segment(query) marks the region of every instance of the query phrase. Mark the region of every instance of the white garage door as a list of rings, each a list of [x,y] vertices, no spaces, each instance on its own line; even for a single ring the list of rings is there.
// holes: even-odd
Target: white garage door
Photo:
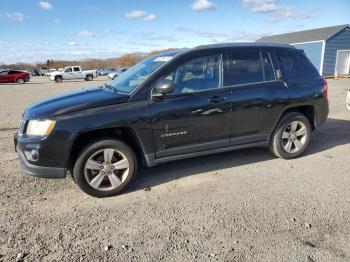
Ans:
[[[349,74],[350,72],[350,50],[338,50],[337,53],[336,68],[336,72],[339,74]]]

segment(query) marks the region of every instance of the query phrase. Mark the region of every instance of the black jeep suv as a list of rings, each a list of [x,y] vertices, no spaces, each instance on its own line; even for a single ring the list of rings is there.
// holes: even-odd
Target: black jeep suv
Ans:
[[[15,137],[15,146],[25,172],[31,175],[49,178],[64,178],[68,170],[80,188],[89,195],[103,197],[114,195],[121,191],[135,175],[139,164],[150,167],[164,162],[208,154],[250,147],[269,147],[273,154],[280,158],[291,159],[300,156],[308,146],[312,131],[326,121],[328,113],[327,84],[303,53],[303,51],[287,45],[259,44],[222,44],[196,47],[192,49],[174,51],[150,57],[135,65],[110,83],[100,87],[80,90],[41,101],[30,106],[24,113],[19,130]]]

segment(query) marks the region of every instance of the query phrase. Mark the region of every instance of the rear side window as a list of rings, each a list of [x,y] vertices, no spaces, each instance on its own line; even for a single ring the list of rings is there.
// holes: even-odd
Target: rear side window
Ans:
[[[319,79],[320,77],[320,75],[317,70],[312,64],[305,56],[306,55],[299,54],[297,55],[296,56],[296,64],[292,79],[295,80],[308,80]]]
[[[289,79],[292,73],[296,62],[295,59],[294,55],[293,55],[289,53],[283,53],[277,52],[277,58],[282,74],[285,79]]]
[[[224,85],[227,86],[245,84],[260,82],[264,81],[263,74],[262,66],[260,58],[260,54],[257,50],[256,52],[230,52],[228,55],[228,59],[227,63],[228,67],[225,71],[224,80]]]
[[[79,67],[74,67],[74,72],[79,72],[80,71]]]

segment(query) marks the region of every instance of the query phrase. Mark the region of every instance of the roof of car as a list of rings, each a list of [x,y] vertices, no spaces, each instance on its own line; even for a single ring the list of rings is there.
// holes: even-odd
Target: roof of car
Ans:
[[[218,44],[202,45],[192,48],[196,50],[201,49],[212,49],[227,48],[246,47],[258,47],[263,48],[270,47],[294,48],[293,46],[286,44],[265,43],[246,42],[242,42],[238,43],[222,43]]]
[[[282,48],[295,49],[295,47],[291,45],[286,44],[266,43],[246,42],[248,43],[243,42],[239,43],[224,43],[216,44],[202,45],[191,48],[189,48],[177,49],[172,51],[161,53],[154,56],[174,56],[185,53],[191,52],[197,50],[201,50],[220,49],[246,47],[270,48]]]

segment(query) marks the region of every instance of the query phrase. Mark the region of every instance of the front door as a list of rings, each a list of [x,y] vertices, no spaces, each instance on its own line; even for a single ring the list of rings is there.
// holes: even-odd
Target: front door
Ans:
[[[68,68],[66,68],[63,73],[62,76],[63,74],[63,79],[68,80],[68,79],[72,79],[74,78],[73,75],[74,74],[72,68],[70,67]]]
[[[216,148],[225,147],[229,145],[229,132],[231,104],[231,93],[230,89],[222,88],[222,54],[215,51],[215,53],[196,55],[187,58],[177,66],[171,73],[164,77],[172,80],[175,90],[173,93],[169,94],[162,98],[154,98],[150,100],[150,107],[156,156],[158,158],[208,150]]]

